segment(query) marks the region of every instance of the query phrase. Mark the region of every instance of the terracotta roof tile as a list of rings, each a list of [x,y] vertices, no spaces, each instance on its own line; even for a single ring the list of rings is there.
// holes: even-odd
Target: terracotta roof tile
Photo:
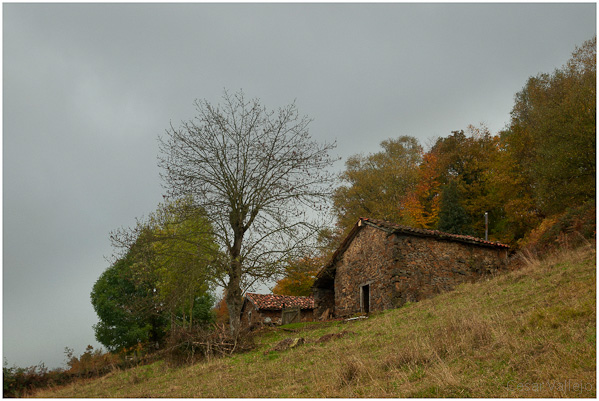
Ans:
[[[314,309],[314,297],[294,296],[267,294],[246,293],[245,295],[258,309],[269,310],[281,310],[285,307],[296,307],[298,306],[302,309]]]

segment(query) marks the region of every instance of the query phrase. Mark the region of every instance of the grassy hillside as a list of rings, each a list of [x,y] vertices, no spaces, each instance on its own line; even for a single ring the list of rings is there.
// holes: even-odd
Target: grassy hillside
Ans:
[[[594,248],[587,247],[557,255],[543,262],[532,260],[522,269],[482,282],[460,286],[457,290],[425,301],[375,315],[360,321],[305,324],[293,327],[296,331],[277,329],[263,332],[257,339],[258,348],[251,352],[179,368],[172,368],[161,362],[124,371],[114,372],[102,378],[37,393],[37,397],[596,397],[596,257]],[[279,341],[290,338],[305,338],[305,343],[283,351],[272,350]]]

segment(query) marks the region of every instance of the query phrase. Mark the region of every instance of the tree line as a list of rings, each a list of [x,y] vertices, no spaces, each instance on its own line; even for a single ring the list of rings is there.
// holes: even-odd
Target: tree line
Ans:
[[[117,252],[111,266],[102,274],[92,289],[91,300],[100,320],[94,327],[98,341],[114,352],[142,344],[159,348],[174,330],[210,326],[214,321],[214,288],[223,288],[231,337],[239,336],[242,294],[257,284],[279,277],[274,293],[309,296],[313,276],[359,217],[379,218],[410,226],[483,237],[485,230],[484,213],[489,213],[489,239],[520,246],[543,220],[595,200],[596,37],[576,49],[568,63],[550,74],[543,73],[529,79],[516,97],[508,126],[496,135],[483,126],[469,126],[437,139],[427,151],[414,137],[404,136],[383,141],[379,153],[349,156],[339,177],[327,171],[335,160],[330,154],[336,144],[314,142],[308,132],[310,119],[300,115],[294,103],[276,110],[268,110],[256,99],[247,99],[243,92],[232,94],[225,91],[222,104],[196,101],[197,117],[176,127],[170,126],[159,140],[165,202],[153,213],[133,227],[115,230],[110,237]],[[336,220],[335,225],[326,225],[322,214],[332,212]]]
[[[356,155],[349,158],[341,178],[343,183],[333,194],[334,208],[340,230],[347,231],[360,216],[383,219],[416,227],[484,237],[485,230],[484,213],[489,213],[489,238],[518,246],[528,233],[547,217],[562,213],[567,209],[595,199],[596,155],[596,37],[575,50],[567,64],[550,74],[543,73],[529,79],[521,91],[516,94],[510,121],[506,128],[493,136],[485,126],[471,126],[436,140],[426,152],[414,137],[405,136],[381,142],[382,151],[368,155]]]
[[[410,226],[484,238],[487,230],[484,217],[487,212],[489,240],[504,242],[515,248],[521,248],[538,242],[546,229],[546,237],[557,238],[560,230],[569,230],[575,226],[586,236],[594,235],[594,216],[596,192],[596,37],[576,48],[567,64],[550,73],[542,73],[528,79],[522,90],[515,95],[515,101],[507,127],[493,135],[484,125],[453,131],[447,136],[436,139],[427,151],[413,136],[402,136],[381,141],[381,150],[370,155],[356,154],[346,159],[344,171],[340,175],[341,184],[335,190],[332,197],[336,226],[322,233],[326,247],[286,266],[285,277],[278,282],[272,292],[288,295],[310,295],[310,287],[318,270],[360,217],[376,218]]]

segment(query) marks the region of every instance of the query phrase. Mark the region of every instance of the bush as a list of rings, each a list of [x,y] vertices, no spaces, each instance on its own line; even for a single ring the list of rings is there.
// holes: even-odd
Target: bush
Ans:
[[[66,348],[65,352],[67,359],[67,364],[69,368],[67,373],[77,377],[95,377],[100,376],[111,371],[121,364],[121,358],[117,355],[110,353],[105,353],[100,349],[94,350],[92,346],[88,345],[85,352],[79,357],[74,357],[72,349]]]
[[[548,217],[535,229],[529,233],[522,243],[523,247],[535,253],[545,253],[549,251],[561,248],[574,248],[596,238],[596,206],[595,199],[575,208],[570,208],[562,214]]]
[[[222,324],[214,324],[211,328],[201,327],[195,327],[191,329],[177,328],[171,332],[167,339],[165,349],[158,354],[164,354],[165,360],[169,363],[176,365],[195,362],[199,360],[222,356],[230,355],[237,352],[242,352],[250,350],[254,347],[253,338],[247,330],[240,333],[237,338],[232,338],[226,325]]]
[[[121,356],[110,353],[105,353],[100,349],[94,350],[92,346],[88,345],[85,352],[78,357],[74,356],[73,350],[67,347],[65,351],[68,369],[57,368],[50,370],[42,363],[38,365],[25,368],[14,366],[9,368],[5,360],[3,370],[3,397],[8,398],[23,397],[31,395],[35,390],[48,387],[64,385],[80,378],[100,377],[116,368],[133,365]]]
[[[48,370],[43,363],[26,368],[20,368],[15,366],[8,368],[5,363],[3,370],[3,397],[7,398],[22,397],[28,395],[35,389],[46,387],[67,384],[71,379],[71,375],[63,370],[59,369]]]

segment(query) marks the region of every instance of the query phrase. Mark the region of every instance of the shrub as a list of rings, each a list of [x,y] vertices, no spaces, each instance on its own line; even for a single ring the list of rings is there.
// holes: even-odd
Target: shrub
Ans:
[[[92,346],[88,345],[85,352],[78,357],[74,355],[73,349],[67,347],[65,351],[68,369],[57,368],[50,370],[42,363],[38,365],[22,368],[16,366],[8,367],[6,360],[3,369],[3,397],[8,398],[30,396],[35,390],[48,387],[64,385],[80,378],[98,377],[110,372],[117,367],[131,366],[131,362],[118,355],[110,353],[105,353],[100,349],[94,350]]]
[[[46,387],[67,384],[71,379],[70,374],[61,369],[48,370],[43,363],[26,368],[20,368],[15,366],[8,368],[5,363],[3,370],[3,397],[7,398],[22,397],[27,395],[36,389]]]
[[[215,324],[209,328],[202,327],[184,328],[178,327],[170,333],[167,339],[165,349],[158,354],[165,354],[166,361],[172,364],[178,365],[186,363],[192,363],[202,359],[209,359],[213,357],[230,355],[236,352],[242,352],[250,350],[254,347],[253,338],[248,330],[242,330],[239,334],[237,338],[231,338],[229,329],[223,324]]]
[[[560,215],[551,216],[546,218],[536,229],[532,230],[522,242],[522,246],[532,252],[537,253],[545,253],[549,251],[561,248],[573,248],[581,245],[588,241],[596,238],[596,204],[594,199],[578,207],[570,208]]]

